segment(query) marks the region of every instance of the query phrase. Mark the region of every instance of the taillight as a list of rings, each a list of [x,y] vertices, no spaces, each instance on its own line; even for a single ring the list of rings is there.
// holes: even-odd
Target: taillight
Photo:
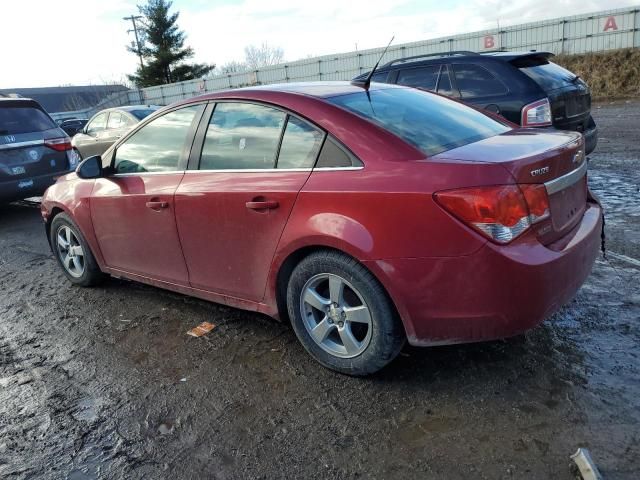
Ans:
[[[526,105],[522,108],[521,121],[521,127],[530,127],[547,126],[552,125],[551,110],[550,104],[548,98],[543,99]]]
[[[57,151],[64,151],[71,150],[72,147],[70,137],[61,137],[59,138],[45,139],[43,144],[47,147]]]
[[[544,185],[538,184],[522,184],[469,188],[439,192],[434,195],[436,202],[455,217],[497,243],[505,244],[510,242],[522,234],[532,225],[548,217],[549,213],[549,206],[547,194]]]

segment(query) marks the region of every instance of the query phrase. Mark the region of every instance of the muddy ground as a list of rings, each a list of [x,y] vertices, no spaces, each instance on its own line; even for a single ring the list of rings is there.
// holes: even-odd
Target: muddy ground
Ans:
[[[638,479],[640,474],[640,177],[640,103],[617,102],[593,109],[603,138],[590,163],[591,183],[607,208],[609,258],[598,260],[592,275],[573,302],[536,329],[520,337],[492,343],[422,349],[407,348],[392,365],[371,378],[359,379],[338,375],[316,365],[298,343],[291,329],[260,315],[215,305],[129,282],[111,280],[98,289],[78,289],[67,283],[49,251],[37,207],[23,203],[0,208],[0,478],[121,478],[312,478],[335,479],[375,478],[574,479],[569,456],[578,446],[588,447],[606,479]],[[212,321],[218,328],[203,338],[188,337],[184,332],[203,321]]]

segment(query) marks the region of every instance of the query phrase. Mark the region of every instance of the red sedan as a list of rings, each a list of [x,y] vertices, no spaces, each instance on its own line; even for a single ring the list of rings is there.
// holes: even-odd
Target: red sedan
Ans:
[[[343,82],[280,85],[223,92],[196,98],[166,108],[149,117],[99,157],[91,157],[49,189],[41,204],[52,250],[71,283],[92,286],[107,274],[139,281],[189,295],[290,320],[301,343],[322,365],[347,374],[363,375],[377,371],[393,359],[405,343],[424,346],[488,340],[512,336],[534,327],[570,299],[588,276],[598,252],[603,211],[588,192],[583,138],[578,133],[518,128],[449,99],[413,89],[374,83],[369,90]]]

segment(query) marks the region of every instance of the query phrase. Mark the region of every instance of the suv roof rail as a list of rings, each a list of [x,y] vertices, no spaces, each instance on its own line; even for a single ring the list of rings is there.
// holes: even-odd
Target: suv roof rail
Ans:
[[[414,61],[422,58],[435,57],[445,57],[459,55],[464,55],[479,56],[480,54],[476,52],[470,51],[461,50],[453,51],[435,53],[418,55],[414,56],[406,57],[394,60],[393,60],[382,66],[385,67],[390,66],[397,63],[405,63],[410,61]]]

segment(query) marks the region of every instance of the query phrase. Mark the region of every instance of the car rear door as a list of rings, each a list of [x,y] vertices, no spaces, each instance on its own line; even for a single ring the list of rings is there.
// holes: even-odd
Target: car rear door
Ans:
[[[203,104],[175,109],[154,119],[134,132],[117,146],[112,163],[114,174],[96,180],[92,194],[90,208],[94,228],[103,257],[108,267],[121,271],[179,285],[188,285],[188,275],[176,228],[174,194],[183,176],[196,127],[204,108]]]
[[[176,193],[176,215],[180,239],[189,272],[191,285],[196,288],[254,301],[262,301],[272,259],[280,237],[299,192],[309,177],[325,134],[304,120],[269,106],[240,102],[221,102],[216,105],[211,117],[205,115],[198,134],[202,143],[201,153],[192,158],[193,169],[187,171]]]

